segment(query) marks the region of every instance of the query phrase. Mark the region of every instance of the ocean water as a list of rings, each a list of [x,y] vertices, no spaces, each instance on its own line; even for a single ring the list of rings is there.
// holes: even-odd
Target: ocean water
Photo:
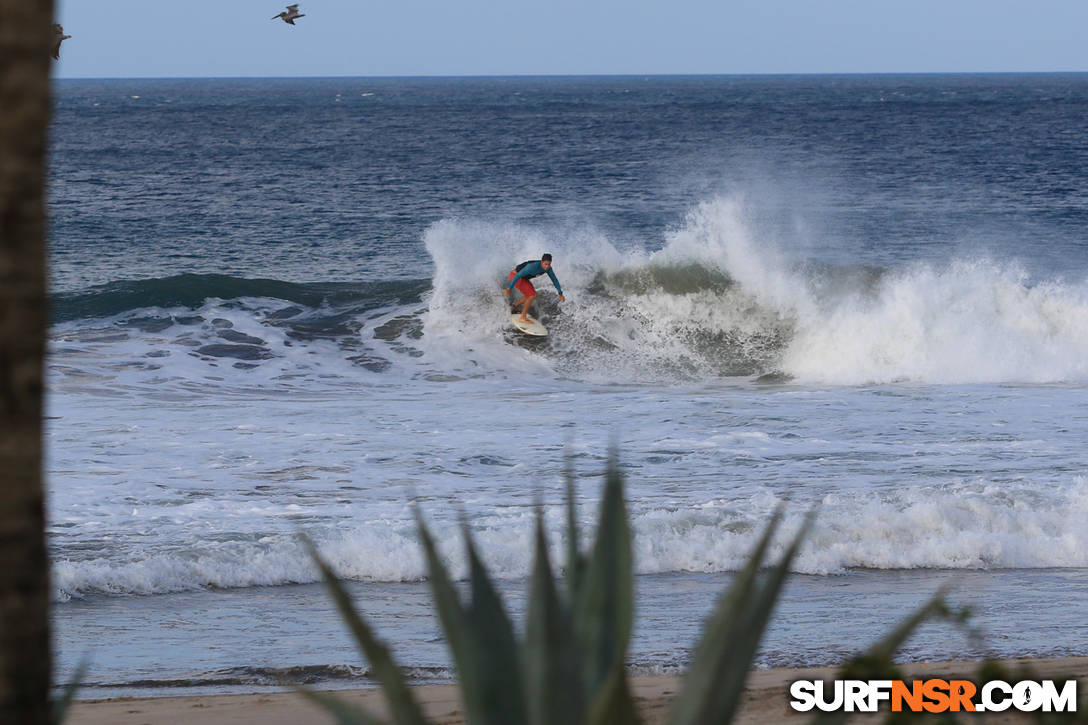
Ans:
[[[417,681],[449,681],[452,672],[431,608],[413,518],[417,505],[457,575],[465,573],[458,522],[464,517],[518,619],[524,610],[535,502],[542,501],[553,547],[562,551],[564,464],[573,468],[583,531],[593,524],[610,445],[620,452],[635,540],[638,621],[630,664],[639,673],[682,669],[703,620],[777,506],[786,510],[782,543],[813,507],[819,514],[758,658],[759,666],[835,664],[870,644],[945,584],[952,603],[972,607],[978,639],[948,625],[928,624],[903,650],[904,659],[1086,654],[1088,642],[1088,174],[1088,75],[1024,75],[58,81],[50,161],[52,320],[47,376],[47,465],[59,680],[90,659],[83,697],[275,690],[284,676],[336,688],[370,683],[298,537],[305,532],[347,580],[357,602]],[[566,302],[540,277],[538,311],[552,335],[532,341],[509,330],[500,284],[512,266],[550,251]]]

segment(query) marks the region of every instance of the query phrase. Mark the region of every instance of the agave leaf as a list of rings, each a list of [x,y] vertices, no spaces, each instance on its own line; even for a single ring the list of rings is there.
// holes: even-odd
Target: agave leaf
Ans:
[[[574,473],[571,458],[569,453],[565,461],[564,469],[567,525],[567,554],[566,577],[568,601],[572,603],[577,601],[584,577],[586,562],[579,550],[580,539],[576,508],[575,495]]]
[[[293,689],[324,709],[328,714],[332,716],[338,725],[385,725],[383,721],[365,711],[364,709],[326,692],[319,691],[299,685],[294,685]]]
[[[742,570],[737,575],[729,588],[718,601],[714,614],[706,621],[701,639],[696,647],[691,666],[683,680],[681,692],[674,702],[671,712],[670,722],[678,725],[697,721],[706,693],[718,687],[723,667],[717,660],[728,655],[729,642],[740,628],[740,618],[747,600],[753,595],[758,571],[774,533],[781,519],[781,509],[775,513]]]
[[[853,658],[840,669],[836,677],[843,679],[899,679],[899,672],[893,661],[894,654],[919,626],[933,616],[946,617],[952,616],[945,602],[946,587],[942,587],[929,601],[902,621],[897,627],[863,653]],[[820,713],[811,721],[820,725],[837,725],[848,720],[850,713],[843,712]]]
[[[586,721],[586,725],[638,725],[641,721],[634,699],[630,691],[625,671],[621,663],[609,674],[592,703]]]
[[[393,660],[388,648],[375,637],[370,628],[355,610],[350,597],[329,565],[321,558],[312,542],[307,538],[303,538],[321,572],[325,583],[342,617],[349,627],[366,660],[370,663],[374,677],[378,680],[387,699],[393,720],[398,725],[422,725],[426,722],[419,705],[407,684],[403,673]]]
[[[725,595],[720,599],[715,612],[707,622],[679,696],[674,703],[669,722],[679,725],[730,721],[740,703],[747,674],[794,557],[812,522],[811,514],[778,564],[761,581],[757,575],[772,537],[781,518],[781,512],[776,512],[747,563]]]
[[[461,695],[469,722],[478,724],[524,721],[524,714],[515,707],[512,715],[509,702],[503,698],[501,710],[495,711],[494,704],[496,674],[491,671],[496,653],[488,649],[492,636],[490,632],[480,633],[496,625],[501,629],[510,630],[510,640],[513,641],[512,630],[503,611],[502,616],[505,623],[487,619],[483,612],[502,612],[501,602],[486,603],[490,598],[498,599],[469,540],[469,554],[473,595],[478,600],[468,610],[462,605],[446,568],[439,557],[433,539],[417,511],[417,518],[421,539],[428,564],[429,579],[440,621],[458,672]],[[502,662],[510,662],[510,652],[498,653]],[[523,707],[524,699],[521,693],[519,681],[516,697]],[[515,677],[519,677],[516,652],[513,657]],[[498,638],[507,639],[505,633]]]
[[[948,617],[952,615],[945,601],[948,587],[942,587],[932,598],[921,607],[902,621],[898,626],[878,642],[873,645],[860,657],[853,660],[847,667],[856,662],[866,661],[870,663],[884,662],[890,664],[895,653],[922,623],[933,617]]]
[[[733,660],[727,671],[733,675],[728,678],[727,697],[714,697],[716,716],[727,722],[732,718],[741,701],[746,680],[758,648],[793,562],[812,525],[813,517],[810,513],[778,564],[761,579],[756,595],[747,605],[742,616],[743,626],[739,633]]]
[[[587,694],[592,700],[616,668],[624,666],[633,617],[633,585],[631,539],[623,496],[623,479],[613,450],[610,457],[595,544],[574,609],[574,624],[583,657],[582,671]]]
[[[839,670],[844,677],[863,679],[882,679],[898,677],[898,669],[892,660],[896,652],[921,624],[933,617],[951,618],[955,616],[949,609],[945,601],[947,587],[942,587],[934,596],[921,607],[907,617],[893,630],[863,653],[854,657]]]
[[[89,660],[83,659],[77,667],[70,680],[65,686],[59,698],[53,702],[52,715],[52,722],[57,725],[62,724],[67,716],[68,711],[83,680],[89,667]]]
[[[438,555],[437,548],[417,509],[417,524],[428,567],[428,577],[434,600],[434,605],[456,666],[461,676],[463,696],[467,699],[469,693],[465,687],[472,679],[474,669],[471,665],[470,644],[467,634],[467,626],[466,615],[448,572]]]
[[[561,601],[552,573],[541,511],[538,507],[536,523],[536,546],[534,566],[530,586],[529,605],[526,622],[526,638],[524,657],[529,721],[531,725],[550,725],[554,723],[577,725],[584,719],[586,703],[579,668],[579,654],[570,613]]]
[[[495,589],[474,545],[466,524],[464,530],[465,544],[470,566],[471,603],[466,612],[467,634],[471,642],[471,663],[478,670],[473,679],[479,689],[478,697],[487,707],[478,712],[468,711],[470,721],[481,723],[521,723],[525,721],[526,711],[517,641],[501,598]]]

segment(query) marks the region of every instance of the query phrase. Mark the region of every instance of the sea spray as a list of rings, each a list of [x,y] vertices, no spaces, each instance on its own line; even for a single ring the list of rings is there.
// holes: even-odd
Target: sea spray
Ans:
[[[962,260],[941,268],[925,263],[886,273],[869,291],[851,293],[826,301],[818,312],[801,315],[796,333],[782,357],[782,369],[800,381],[842,384],[862,384],[913,381],[948,384],[1017,382],[1042,383],[1088,380],[1088,283],[1056,280],[1033,281],[1014,263],[999,264],[989,260]]]

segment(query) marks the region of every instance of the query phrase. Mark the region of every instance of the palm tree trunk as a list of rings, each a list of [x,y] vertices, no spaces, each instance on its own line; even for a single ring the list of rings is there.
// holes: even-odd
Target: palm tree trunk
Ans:
[[[50,721],[49,692],[51,668],[49,622],[49,571],[44,536],[44,500],[42,476],[42,371],[46,327],[44,165],[50,101],[49,82],[53,0],[0,0],[0,723],[44,725]]]

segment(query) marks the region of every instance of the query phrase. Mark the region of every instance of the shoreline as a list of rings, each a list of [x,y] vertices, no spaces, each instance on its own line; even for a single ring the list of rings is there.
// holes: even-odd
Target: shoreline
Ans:
[[[298,723],[333,724],[333,718],[295,692],[277,693],[112,699],[75,701],[69,711],[65,725],[180,725],[196,721],[206,725],[294,725]],[[788,686],[796,679],[831,679],[837,667],[758,669],[749,673],[743,705],[733,723],[751,725],[775,722],[809,722],[814,713],[797,713],[789,709]],[[1035,658],[997,660],[1019,677],[1046,679],[1078,678],[1080,702],[1084,704],[1088,681],[1088,656],[1049,659]],[[679,675],[632,676],[630,682],[645,724],[664,723],[668,710],[682,683]],[[458,725],[465,722],[456,685],[421,685],[412,688],[429,720],[437,725]],[[982,660],[908,663],[899,665],[905,677],[972,679]],[[382,691],[376,688],[334,691],[336,695],[381,717],[387,717]],[[971,722],[1000,723],[1028,722],[1031,715],[1010,712],[969,715]],[[881,722],[888,712],[852,715],[851,721]]]

